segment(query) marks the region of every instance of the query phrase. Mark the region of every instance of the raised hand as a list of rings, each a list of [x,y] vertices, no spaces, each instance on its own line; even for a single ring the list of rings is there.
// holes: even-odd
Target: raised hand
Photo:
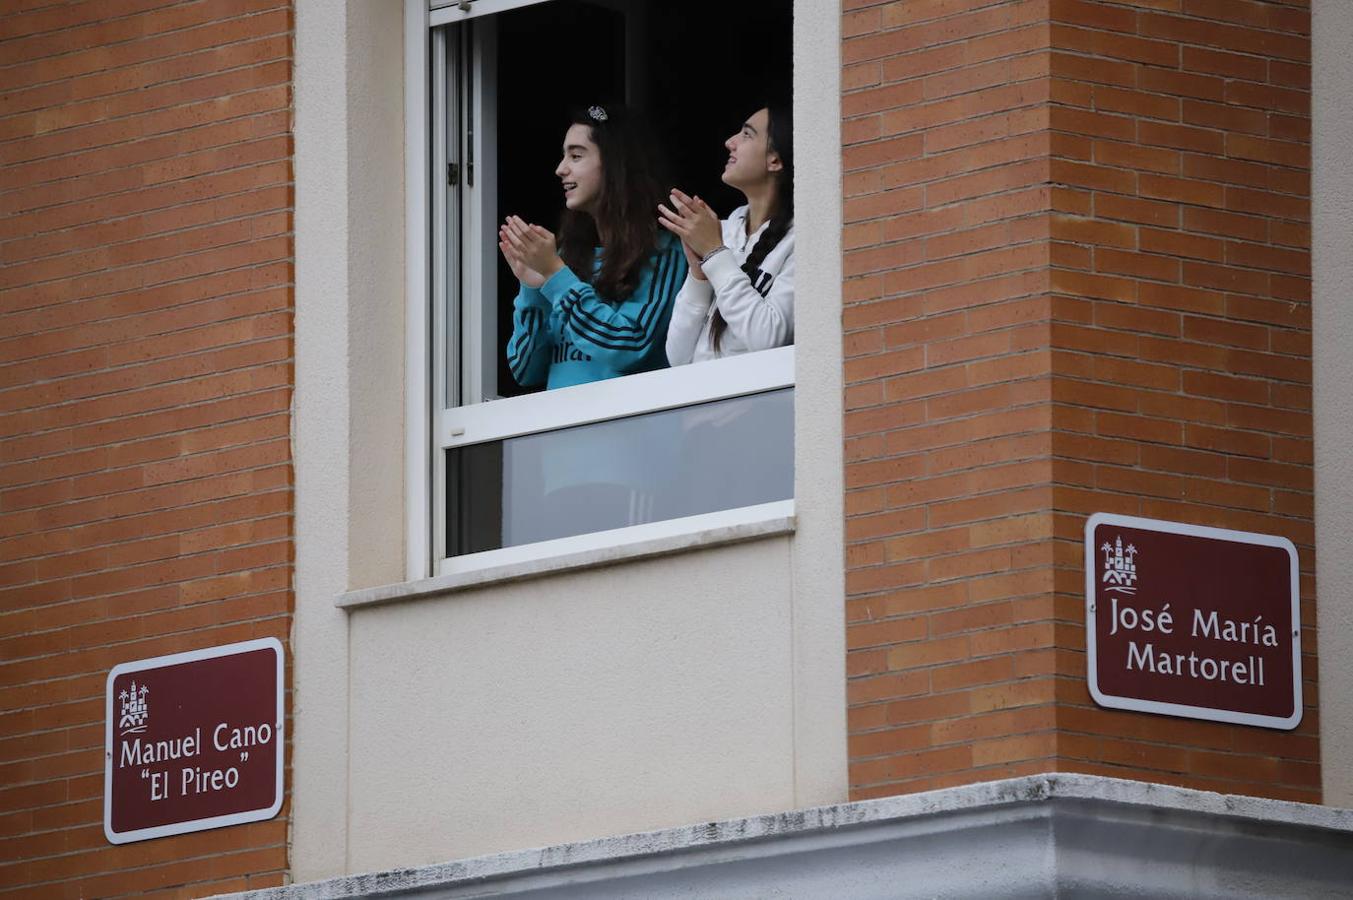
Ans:
[[[558,255],[556,239],[552,233],[540,226],[530,224],[516,216],[509,216],[500,230],[500,238],[510,246],[522,264],[546,280],[562,268],[564,264]]]
[[[722,232],[717,215],[701,198],[689,196],[674,188],[669,195],[671,206],[659,204],[659,224],[680,238],[684,246],[700,260],[723,243]]]
[[[542,274],[526,265],[513,245],[508,241],[507,226],[503,224],[500,228],[498,245],[503,256],[514,274],[520,282],[530,288],[539,289],[547,279]]]

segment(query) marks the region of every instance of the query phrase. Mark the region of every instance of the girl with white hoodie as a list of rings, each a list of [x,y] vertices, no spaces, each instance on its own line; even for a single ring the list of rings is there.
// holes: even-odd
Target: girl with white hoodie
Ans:
[[[659,224],[681,239],[690,269],[675,302],[666,340],[666,355],[672,366],[782,346],[793,343],[794,230],[792,116],[788,105],[773,104],[756,111],[725,144],[730,153],[721,180],[743,193],[747,201],[721,223],[705,201],[672,189],[669,198],[671,206],[659,204]]]

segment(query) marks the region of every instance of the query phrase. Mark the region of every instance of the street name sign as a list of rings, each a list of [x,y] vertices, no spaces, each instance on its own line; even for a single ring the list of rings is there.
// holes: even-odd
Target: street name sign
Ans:
[[[1097,512],[1085,526],[1087,680],[1093,700],[1103,707],[1281,729],[1295,729],[1303,715],[1297,549],[1282,537]]]
[[[283,647],[276,638],[266,638],[119,664],[110,671],[106,684],[106,718],[104,828],[108,841],[118,844],[268,819],[277,814],[283,802]]]

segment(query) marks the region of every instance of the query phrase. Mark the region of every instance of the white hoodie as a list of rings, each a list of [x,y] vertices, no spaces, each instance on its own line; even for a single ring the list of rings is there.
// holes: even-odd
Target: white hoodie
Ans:
[[[793,322],[794,230],[792,226],[761,263],[754,280],[740,269],[769,223],[765,223],[750,237],[746,232],[747,206],[743,205],[721,223],[724,243],[730,251],[717,253],[702,266],[707,282],[688,275],[676,299],[666,340],[666,352],[669,364],[674,366],[787,345],[793,343]],[[716,308],[727,323],[717,353],[711,343],[710,324]]]

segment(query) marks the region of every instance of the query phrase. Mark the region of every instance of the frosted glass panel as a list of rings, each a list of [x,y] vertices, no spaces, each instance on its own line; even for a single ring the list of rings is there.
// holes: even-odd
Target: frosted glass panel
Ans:
[[[787,499],[793,497],[793,389],[775,391],[448,450],[448,557]]]

